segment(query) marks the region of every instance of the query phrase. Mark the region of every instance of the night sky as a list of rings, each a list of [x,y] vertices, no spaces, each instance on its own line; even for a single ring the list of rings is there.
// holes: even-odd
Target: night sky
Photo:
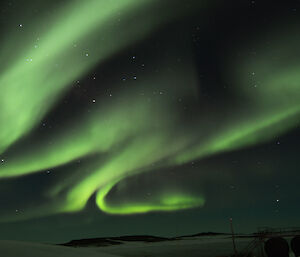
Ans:
[[[229,219],[232,218],[236,232],[255,232],[259,226],[286,227],[300,226],[299,158],[300,144],[300,1],[287,1],[147,0],[16,0],[0,2],[0,235],[0,239],[59,242],[83,238],[143,234],[166,236],[190,234],[207,231],[229,232]]]

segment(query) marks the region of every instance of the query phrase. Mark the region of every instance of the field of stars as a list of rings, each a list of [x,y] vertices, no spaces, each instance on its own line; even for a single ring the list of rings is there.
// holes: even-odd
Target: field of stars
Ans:
[[[135,234],[148,234],[171,236],[208,231],[229,232],[228,220],[232,218],[238,232],[251,232],[262,226],[281,227],[299,226],[300,205],[299,177],[300,127],[300,2],[296,1],[138,0],[69,0],[21,1],[15,0],[0,2],[0,239],[43,241],[53,242],[79,238]]]

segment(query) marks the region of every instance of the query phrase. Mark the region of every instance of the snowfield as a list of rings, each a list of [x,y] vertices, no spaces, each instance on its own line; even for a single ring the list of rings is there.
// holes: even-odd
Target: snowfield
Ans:
[[[75,248],[44,244],[24,242],[6,241],[0,241],[0,256],[3,257],[117,257],[110,254],[105,253],[101,253],[101,251],[94,251],[93,249]]]
[[[210,237],[189,237],[182,239],[173,241],[161,242],[150,243],[136,242],[128,242],[125,244],[113,246],[109,246],[98,249],[103,252],[108,253],[129,257],[183,257],[222,257],[229,256],[234,253],[233,250],[231,238],[227,236],[214,236]],[[251,240],[247,239],[239,239],[237,243],[238,248],[242,249],[248,245]],[[97,248],[92,248],[95,249],[97,252]]]
[[[8,241],[0,241],[0,256],[7,257],[119,257],[178,257],[227,257],[233,254],[232,239],[228,236],[221,235],[223,236],[187,237],[178,240],[158,242],[126,242],[122,241],[120,245],[114,245],[98,247],[93,246],[85,247],[70,247],[45,244]],[[240,251],[244,249],[252,240],[252,238],[237,238],[236,241],[237,250]],[[260,256],[258,252],[253,256]],[[292,257],[293,253],[290,253],[290,257]]]

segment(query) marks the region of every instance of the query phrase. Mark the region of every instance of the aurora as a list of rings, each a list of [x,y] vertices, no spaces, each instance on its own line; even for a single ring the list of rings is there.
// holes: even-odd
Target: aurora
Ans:
[[[277,33],[271,33],[271,39],[280,42],[265,49],[261,46],[268,36],[260,35],[256,40],[256,58],[233,59],[224,57],[224,67],[230,70],[227,74],[234,85],[229,90],[240,100],[229,104],[231,98],[222,95],[223,102],[218,100],[216,104],[203,102],[204,94],[200,91],[207,86],[199,77],[196,61],[192,57],[193,48],[186,38],[176,40],[176,44],[164,48],[159,44],[147,65],[159,66],[154,72],[144,71],[141,76],[136,76],[134,72],[126,77],[122,76],[107,85],[97,84],[97,92],[72,119],[62,119],[62,124],[45,133],[37,133],[39,127],[64,100],[71,92],[76,91],[77,82],[94,73],[94,69],[104,66],[130,47],[143,42],[169,24],[215,6],[204,1],[200,4],[194,4],[193,8],[179,8],[179,2],[165,1],[164,5],[156,1],[121,0],[116,1],[89,0],[84,2],[73,1],[60,7],[58,11],[46,18],[38,17],[35,21],[34,33],[26,31],[26,22],[15,32],[10,34],[1,47],[0,57],[5,58],[5,54],[16,41],[25,41],[18,55],[14,55],[0,71],[0,156],[3,160],[0,166],[0,180],[13,180],[58,169],[62,178],[51,184],[43,194],[50,201],[30,208],[25,215],[13,216],[4,212],[0,221],[12,221],[82,211],[91,198],[95,197],[95,203],[101,211],[108,214],[127,215],[154,212],[169,212],[204,207],[207,201],[206,195],[180,188],[172,189],[167,187],[145,201],[141,199],[110,203],[108,195],[126,179],[159,170],[175,168],[224,154],[265,144],[282,135],[286,134],[298,126],[300,107],[299,65],[285,68],[274,64],[269,56],[276,53],[280,59],[290,54],[288,43],[292,40],[299,42],[294,36],[293,27],[284,39],[278,40]],[[184,111],[189,108],[199,110],[186,115]],[[180,104],[185,101],[190,105],[182,110]],[[117,93],[111,93],[104,87],[116,89]],[[173,10],[164,15],[165,7]],[[60,115],[64,115],[66,110],[60,109]],[[139,67],[144,68],[147,64],[141,63]],[[134,54],[132,61],[138,61]],[[246,49],[245,44],[240,50]],[[73,167],[74,163],[81,165]]]

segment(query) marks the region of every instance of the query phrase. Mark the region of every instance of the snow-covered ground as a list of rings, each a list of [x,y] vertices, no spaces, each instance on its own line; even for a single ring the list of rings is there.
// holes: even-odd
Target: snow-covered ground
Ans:
[[[210,257],[229,256],[233,253],[232,240],[227,236],[214,236],[210,237],[188,237],[180,240],[160,242],[151,243],[143,242],[128,242],[124,244],[120,245],[103,247],[99,248],[93,248],[93,249],[108,253],[119,255],[127,257],[173,257],[177,256],[194,257]],[[242,240],[238,240],[237,245],[241,250],[251,241],[248,239],[244,239]]]
[[[126,257],[196,257],[227,257],[233,254],[234,252],[231,238],[227,236],[213,236],[211,237],[188,237],[181,240],[169,241],[152,243],[134,242],[128,242],[124,244],[120,245],[110,246],[98,248],[93,248],[93,249],[108,253]],[[238,251],[241,251],[254,239],[250,238],[236,238],[236,246]],[[254,256],[259,256],[259,249],[257,249],[257,252],[254,252]],[[290,257],[294,256],[290,252]]]
[[[150,242],[121,242],[124,244],[99,247],[70,247],[33,243],[6,241],[0,241],[0,256],[11,257],[112,257],[116,256],[129,257],[206,257],[226,257],[233,254],[233,250],[231,238],[227,236],[209,236],[204,237],[187,237],[180,240],[169,241],[149,243]],[[252,238],[237,238],[236,243],[237,248],[240,252],[251,242]],[[292,257],[293,253],[290,253],[290,257]],[[255,254],[256,257],[261,255]]]
[[[74,248],[59,246],[43,244],[25,242],[5,241],[0,241],[0,256],[3,257],[117,257],[110,254],[104,253],[100,251],[94,251],[93,249],[81,248]]]

